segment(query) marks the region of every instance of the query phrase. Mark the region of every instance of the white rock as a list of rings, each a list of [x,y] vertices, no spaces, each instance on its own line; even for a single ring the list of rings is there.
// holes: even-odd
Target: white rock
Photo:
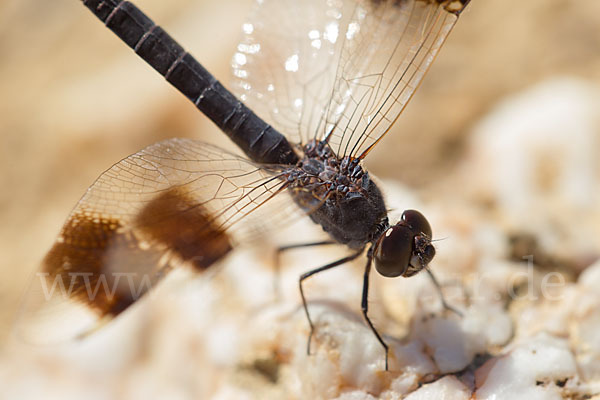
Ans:
[[[577,378],[577,366],[566,340],[555,338],[545,334],[540,334],[524,342],[516,345],[502,357],[490,360],[476,371],[477,399],[500,400],[504,399],[519,400],[536,400],[561,399],[561,388],[554,382]]]
[[[471,145],[472,155],[465,165],[465,171],[472,184],[470,190],[481,191],[496,202],[510,226],[521,229],[525,228],[538,234],[543,245],[550,247],[560,247],[566,236],[572,245],[582,251],[592,251],[596,246],[599,232],[600,171],[597,167],[598,153],[600,149],[600,119],[597,114],[600,107],[600,91],[590,83],[572,78],[555,78],[506,99],[484,118],[475,128]],[[557,234],[556,225],[561,226],[564,231],[562,236]],[[573,224],[575,218],[579,223]]]
[[[466,400],[471,399],[471,391],[454,376],[446,376],[430,384],[425,385],[405,397],[405,400],[428,400],[432,399],[441,400]]]
[[[597,289],[600,285],[600,259],[593,264],[586,268],[580,275],[578,281],[579,285],[585,286],[593,289]]]

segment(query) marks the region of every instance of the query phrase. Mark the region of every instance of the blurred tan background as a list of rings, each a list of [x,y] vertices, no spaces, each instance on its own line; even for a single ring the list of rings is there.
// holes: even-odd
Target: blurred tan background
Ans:
[[[70,209],[98,175],[116,161],[156,141],[174,136],[200,138],[233,148],[206,118],[122,43],[76,0],[3,0],[0,4],[0,195],[0,340],[6,335],[26,281],[52,243]],[[367,165],[380,177],[399,179],[416,187],[425,187],[441,180],[464,154],[467,136],[473,123],[503,97],[555,75],[575,76],[600,85],[600,3],[596,0],[475,0],[461,19],[421,88],[389,137],[369,158]],[[171,0],[139,0],[135,3],[161,25],[227,86],[230,60],[245,16],[251,7],[251,0]]]

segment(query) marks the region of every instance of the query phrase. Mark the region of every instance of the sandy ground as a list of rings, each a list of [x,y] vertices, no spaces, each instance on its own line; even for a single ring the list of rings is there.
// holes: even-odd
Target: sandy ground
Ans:
[[[156,141],[174,136],[200,138],[232,148],[211,123],[109,32],[76,0],[57,0],[42,2],[31,0],[5,0],[0,5],[0,174],[0,310],[0,344],[6,336],[28,278],[52,243],[64,219],[77,200],[98,175],[116,161]],[[377,176],[407,184],[428,201],[440,194],[451,196],[448,185],[461,185],[456,170],[467,156],[473,128],[481,118],[506,97],[559,75],[578,78],[590,85],[600,85],[600,3],[594,0],[574,2],[567,0],[474,0],[469,10],[465,12],[416,96],[382,146],[370,155],[367,164]],[[140,0],[135,3],[174,36],[223,82],[228,82],[230,59],[244,18],[251,6],[250,0],[225,0],[218,2],[182,0],[166,2],[158,0]]]

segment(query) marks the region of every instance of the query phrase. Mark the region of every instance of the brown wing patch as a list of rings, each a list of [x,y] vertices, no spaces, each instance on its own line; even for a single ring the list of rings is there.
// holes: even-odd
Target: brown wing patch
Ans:
[[[154,283],[159,280],[163,266],[159,265],[160,253],[150,248],[144,250],[139,240],[131,233],[124,234],[119,232],[120,224],[118,220],[92,217],[88,215],[78,213],[72,215],[63,228],[60,237],[44,259],[41,278],[46,280],[44,287],[62,291],[58,295],[84,303],[101,316],[108,315],[117,315],[149,290]]]
[[[80,213],[73,214],[64,227],[59,239],[44,259],[43,270],[46,287],[57,287],[64,291],[63,295],[87,305],[101,316],[108,315],[116,316],[153,287],[172,267],[173,255],[182,261],[189,262],[197,269],[204,270],[226,254],[232,249],[228,236],[216,226],[208,212],[194,199],[175,187],[162,193],[144,207],[133,222],[134,229],[122,232],[120,222],[116,219],[97,217]]]
[[[171,188],[160,195],[141,210],[134,223],[139,226],[143,233],[166,246],[183,260],[189,262],[200,271],[205,269],[229,252],[232,248],[228,237],[224,231],[219,228],[208,211],[193,198],[178,188]]]

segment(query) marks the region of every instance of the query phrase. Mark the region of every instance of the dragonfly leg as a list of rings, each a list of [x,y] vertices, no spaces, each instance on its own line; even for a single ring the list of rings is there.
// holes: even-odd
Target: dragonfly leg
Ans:
[[[429,268],[425,268],[431,279],[440,297],[441,303],[445,310],[453,312],[458,315],[458,316],[463,317],[463,313],[457,309],[449,305],[446,301],[440,284],[433,273]]]
[[[348,262],[356,258],[362,254],[363,250],[362,248],[361,250],[355,253],[338,260],[325,265],[315,269],[309,271],[301,275],[299,279],[299,288],[302,300],[303,306],[310,328],[310,332],[308,337],[307,346],[307,354],[310,355],[310,350],[311,342],[314,331],[314,325],[311,318],[308,310],[307,303],[303,288],[303,281],[308,278],[318,273],[338,266]]]
[[[337,242],[330,240],[323,241],[304,243],[295,244],[283,246],[277,248],[274,257],[274,270],[273,289],[274,295],[276,299],[281,299],[280,285],[281,263],[281,254],[286,251],[301,248],[309,247],[313,247],[325,245],[337,244]]]
[[[385,353],[385,370],[388,371],[388,351],[389,353],[388,345],[384,341],[376,329],[368,316],[368,302],[369,280],[369,275],[373,258],[371,248],[368,253],[367,259],[367,263],[365,269],[363,281],[363,287],[361,305],[362,312],[365,320],[381,345],[384,349]]]

